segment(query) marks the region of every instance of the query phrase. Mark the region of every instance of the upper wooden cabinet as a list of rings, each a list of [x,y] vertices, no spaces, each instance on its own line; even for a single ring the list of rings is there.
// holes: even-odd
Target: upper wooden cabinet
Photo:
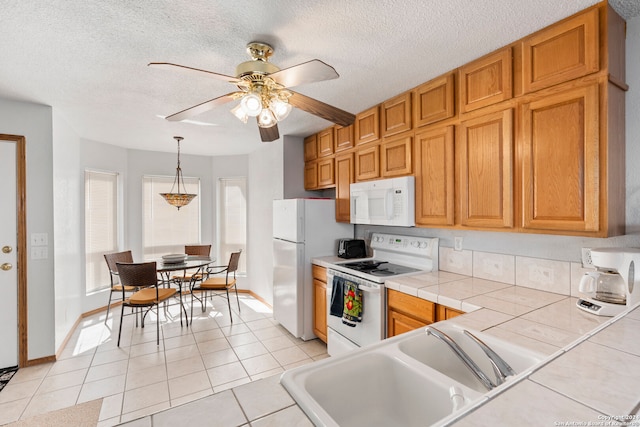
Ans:
[[[554,25],[522,40],[522,61],[523,89],[525,93],[531,92],[563,82],[581,77],[599,70],[599,43],[599,9],[595,8]]]
[[[599,84],[595,83],[584,87],[572,88],[556,94],[540,96],[522,107],[522,191],[523,227],[529,229],[548,230],[599,231],[599,181],[600,177],[599,162]]]
[[[381,107],[381,122],[382,136],[385,137],[407,131],[412,129],[412,115],[411,92],[407,92],[384,102]]]
[[[418,127],[430,124],[442,120],[453,117],[455,113],[455,94],[454,90],[455,86],[455,73],[452,72],[445,75],[427,82],[414,89],[413,98],[413,107],[414,127]]]
[[[325,157],[334,154],[334,127],[330,127],[318,133],[317,137],[318,157]]]
[[[479,228],[513,228],[513,175],[512,171],[513,155],[513,109],[505,110],[461,122],[459,138],[456,145],[459,156],[460,179],[459,180],[461,225]]]
[[[318,134],[314,134],[309,136],[304,139],[304,158],[305,162],[315,160],[318,158],[317,135]]]
[[[354,168],[353,153],[344,153],[346,154],[336,155],[335,159],[336,191],[336,221],[343,222],[350,222],[350,184],[354,182]]]
[[[346,127],[335,125],[335,153],[352,148],[355,144],[354,143],[354,126],[352,125]]]
[[[507,47],[463,66],[459,69],[459,87],[461,112],[467,112],[512,98],[512,47]]]
[[[318,188],[329,188],[335,186],[334,163],[334,158],[326,158],[318,160],[318,167],[317,171],[318,175]]]
[[[314,190],[318,188],[318,164],[315,160],[311,162],[306,162],[304,172],[304,186],[305,190]]]
[[[380,129],[379,106],[375,106],[356,115],[356,119],[354,123],[355,135],[355,144],[358,145],[378,140],[380,137]]]
[[[445,225],[450,226],[454,225],[454,179],[455,175],[454,162],[454,126],[452,125],[416,133],[414,140],[414,151],[416,183],[415,190],[416,195],[415,199],[415,222],[420,225]]]
[[[409,175],[413,172],[412,161],[412,134],[406,134],[403,136],[386,140],[380,145],[381,155],[381,173],[382,177],[391,177]]]
[[[380,166],[379,153],[380,149],[379,145],[372,145],[372,146],[359,149],[355,153],[355,181],[375,179],[380,177]]]

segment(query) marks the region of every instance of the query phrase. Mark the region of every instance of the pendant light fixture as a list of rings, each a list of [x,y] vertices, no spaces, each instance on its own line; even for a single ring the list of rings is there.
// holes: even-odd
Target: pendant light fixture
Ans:
[[[180,142],[185,138],[178,136],[174,136],[174,138],[177,142],[177,162],[176,175],[173,184],[169,193],[159,193],[170,205],[177,207],[178,211],[182,207],[188,205],[196,196],[196,194],[192,194],[186,193],[186,188],[184,184],[181,167],[180,166]],[[174,194],[174,188],[177,187],[177,192]],[[181,185],[183,192],[181,193]]]

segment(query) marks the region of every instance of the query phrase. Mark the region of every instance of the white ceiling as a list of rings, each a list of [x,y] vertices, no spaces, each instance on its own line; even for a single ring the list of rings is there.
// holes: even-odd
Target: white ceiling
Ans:
[[[142,1],[120,0],[3,0],[0,5],[0,97],[49,105],[84,139],[145,150],[175,152],[174,134],[184,136],[183,153],[221,155],[248,153],[261,145],[255,121],[243,124],[229,113],[230,103],[194,118],[214,126],[165,121],[162,117],[235,90],[234,85],[209,78],[147,67],[148,62],[171,62],[234,76],[236,64],[249,59],[244,46],[254,39],[272,44],[276,51],[270,61],[283,69],[316,58],[333,66],[340,75],[339,79],[297,86],[295,90],[354,114],[596,3],[592,0],[386,0],[260,1],[238,0]],[[280,135],[306,136],[332,124],[298,109],[279,125]],[[640,15],[640,0],[617,0],[610,2],[627,19]]]

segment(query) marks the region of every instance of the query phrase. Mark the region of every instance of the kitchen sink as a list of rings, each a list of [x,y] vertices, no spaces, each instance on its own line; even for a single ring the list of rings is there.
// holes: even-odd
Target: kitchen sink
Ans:
[[[414,335],[398,342],[398,349],[407,355],[474,390],[481,392],[488,391],[482,383],[463,363],[454,353],[448,345],[434,336],[423,333]],[[485,333],[469,330],[474,335],[485,343],[510,365],[517,375],[522,373],[546,358],[545,354],[538,353],[497,338]],[[491,380],[495,382],[495,375],[489,359],[477,344],[464,334],[464,328],[454,325],[438,324],[437,328],[455,341],[471,358]]]
[[[391,425],[414,426],[428,426],[444,418],[478,398],[481,394],[462,386],[455,381],[398,353],[393,350],[355,352],[340,357],[328,359],[285,372],[280,381],[316,425],[333,426],[387,426]]]

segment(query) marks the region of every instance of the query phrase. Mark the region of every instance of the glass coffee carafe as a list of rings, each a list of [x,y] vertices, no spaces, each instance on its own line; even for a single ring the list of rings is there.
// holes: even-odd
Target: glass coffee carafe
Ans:
[[[621,275],[617,273],[608,271],[587,272],[581,279],[579,287],[580,292],[588,294],[593,298],[600,301],[615,304],[626,304],[626,300],[627,296],[625,283]]]

